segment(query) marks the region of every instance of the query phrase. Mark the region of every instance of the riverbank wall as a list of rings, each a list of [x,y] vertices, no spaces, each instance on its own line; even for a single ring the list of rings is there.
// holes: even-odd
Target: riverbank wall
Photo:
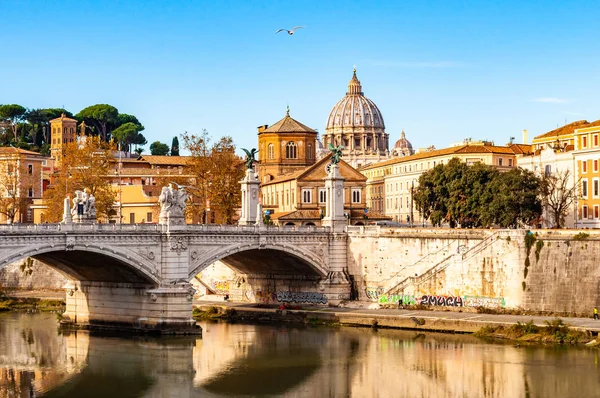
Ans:
[[[521,309],[525,311],[567,313],[573,316],[588,316],[600,302],[600,231],[588,230],[467,230],[378,228],[359,227],[349,231],[348,256],[349,273],[353,276],[360,300],[368,300],[384,305],[396,303],[401,300],[403,304],[431,307],[470,307],[480,310]]]

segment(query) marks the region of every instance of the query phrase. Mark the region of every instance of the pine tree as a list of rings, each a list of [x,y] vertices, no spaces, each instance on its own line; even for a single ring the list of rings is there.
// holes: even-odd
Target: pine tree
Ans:
[[[177,136],[176,136],[174,137],[173,138],[171,148],[171,156],[179,156],[179,144]]]

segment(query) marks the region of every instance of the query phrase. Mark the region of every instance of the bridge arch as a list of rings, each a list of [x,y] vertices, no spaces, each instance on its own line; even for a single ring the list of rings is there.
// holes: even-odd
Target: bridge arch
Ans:
[[[67,249],[53,244],[38,246],[27,246],[19,248],[3,256],[0,252],[0,268],[12,263],[32,257],[48,265],[71,278],[81,281],[116,282],[127,282],[160,285],[160,278],[156,270],[156,266],[147,259],[132,251],[121,247],[108,248],[104,246],[90,244],[82,245],[75,245]]]
[[[324,259],[295,245],[280,245],[249,243],[240,245],[228,245],[209,252],[190,264],[190,271],[188,276],[190,280],[207,267],[215,262],[220,260],[244,273],[281,274],[307,274],[321,278],[326,277],[328,272]],[[267,265],[272,263],[274,266]]]

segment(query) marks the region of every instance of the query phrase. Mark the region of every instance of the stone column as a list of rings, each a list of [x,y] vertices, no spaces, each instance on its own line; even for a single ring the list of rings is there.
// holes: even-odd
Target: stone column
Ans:
[[[334,231],[343,231],[346,224],[346,219],[344,215],[344,180],[339,171],[339,164],[330,164],[329,167],[328,175],[325,179],[326,199],[326,209],[325,216],[322,221],[322,225],[333,227]]]
[[[69,224],[72,223],[72,219],[70,205],[70,200],[67,196],[64,200],[64,207],[63,218],[61,223],[65,224]]]
[[[239,225],[254,225],[257,217],[256,211],[257,211],[259,187],[260,183],[257,178],[253,169],[247,169],[244,179],[240,181],[242,194],[241,212],[241,216],[239,221]]]

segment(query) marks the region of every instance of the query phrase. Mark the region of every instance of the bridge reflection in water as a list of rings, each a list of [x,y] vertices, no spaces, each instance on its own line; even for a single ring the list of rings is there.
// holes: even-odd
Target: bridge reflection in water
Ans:
[[[487,344],[469,336],[425,334],[387,330],[351,329],[293,328],[205,323],[203,339],[195,337],[129,338],[91,335],[86,332],[58,333],[54,315],[0,314],[0,396],[31,397],[230,397],[234,396],[331,397],[535,397],[596,396],[600,388],[598,373],[598,351],[572,348],[515,347],[511,345]]]

